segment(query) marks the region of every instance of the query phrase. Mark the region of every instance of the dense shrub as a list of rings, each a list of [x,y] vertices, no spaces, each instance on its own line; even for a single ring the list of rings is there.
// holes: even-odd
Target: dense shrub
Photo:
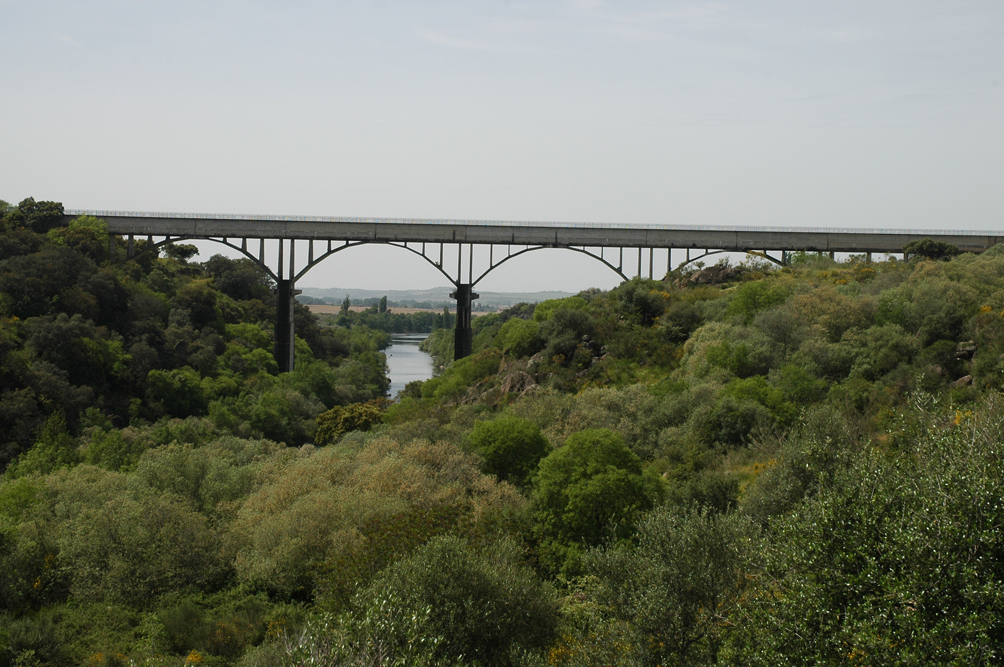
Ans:
[[[564,568],[570,572],[577,567],[582,546],[596,546],[607,540],[624,540],[633,533],[634,524],[640,514],[651,508],[662,491],[658,483],[643,477],[640,460],[615,432],[604,429],[582,431],[569,437],[564,444],[541,461],[533,479],[533,499],[536,512],[537,530],[544,544],[544,557],[548,565],[556,570]]]
[[[502,417],[491,421],[475,423],[469,437],[471,444],[484,461],[482,470],[503,480],[519,485],[526,483],[531,473],[536,469],[538,462],[551,451],[550,445],[536,424],[527,420],[515,417]]]
[[[552,588],[541,582],[521,560],[517,546],[507,541],[498,542],[481,551],[474,550],[462,540],[454,537],[442,537],[432,541],[409,558],[392,566],[361,594],[358,602],[366,618],[389,612],[421,619],[419,636],[440,639],[430,651],[432,660],[452,661],[460,658],[468,664],[505,667],[524,663],[526,653],[543,653],[553,638],[557,624],[557,601]],[[383,643],[399,652],[408,642],[408,634],[377,632],[371,641]],[[396,609],[387,609],[389,601]]]

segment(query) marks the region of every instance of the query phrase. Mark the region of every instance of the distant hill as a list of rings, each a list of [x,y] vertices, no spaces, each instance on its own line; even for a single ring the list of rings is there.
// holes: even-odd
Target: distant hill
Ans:
[[[352,302],[358,303],[368,299],[377,299],[386,296],[389,301],[401,304],[416,303],[427,303],[434,307],[455,303],[448,295],[453,291],[453,287],[446,286],[423,290],[375,290],[352,288],[302,288],[302,295],[333,303],[341,303],[347,294]],[[528,292],[490,292],[478,290],[480,297],[475,304],[486,306],[507,307],[521,302],[534,303],[546,300],[573,296],[572,292],[552,291]]]

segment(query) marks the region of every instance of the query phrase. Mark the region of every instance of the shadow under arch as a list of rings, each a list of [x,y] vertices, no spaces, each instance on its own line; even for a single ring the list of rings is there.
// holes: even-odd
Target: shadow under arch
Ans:
[[[719,254],[734,253],[734,250],[715,250],[708,251],[701,255],[689,259],[677,266],[677,270],[681,269],[694,262],[701,260],[706,257]],[[753,256],[758,258],[767,260],[779,266],[785,266],[785,262],[771,256],[765,252],[758,252],[748,251],[744,253],[748,256]]]

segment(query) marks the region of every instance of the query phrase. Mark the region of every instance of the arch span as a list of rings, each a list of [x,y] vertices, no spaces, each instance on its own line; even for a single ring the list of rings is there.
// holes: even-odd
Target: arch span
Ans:
[[[496,259],[495,252],[501,244],[479,244],[474,242],[434,243],[433,250],[439,244],[439,261],[426,251],[426,243],[413,243],[388,240],[345,240],[336,246],[333,240],[322,240],[321,250],[315,258],[315,240],[299,239],[299,243],[308,242],[306,264],[298,271],[295,263],[297,239],[251,237],[251,243],[257,238],[258,248],[249,247],[249,239],[245,237],[226,237],[183,234],[178,236],[169,236],[155,243],[151,237],[139,255],[172,244],[185,241],[212,241],[236,251],[259,266],[276,284],[277,308],[275,330],[275,354],[281,372],[291,370],[293,366],[294,337],[293,308],[296,293],[295,284],[312,269],[331,256],[348,249],[364,245],[385,245],[404,249],[422,258],[457,289],[449,296],[457,300],[456,359],[470,354],[473,332],[471,326],[472,302],[479,297],[472,289],[493,271],[512,259],[545,248],[559,248],[582,254],[599,262],[615,273],[622,281],[630,280],[624,270],[623,248],[619,248],[619,262],[615,265],[604,253],[605,247],[597,246],[598,252],[588,246],[540,244],[513,248],[509,245],[503,246]],[[488,268],[474,275],[474,245],[488,246]],[[444,265],[444,248],[457,245],[457,259],[456,277]],[[277,267],[273,270],[266,261],[266,240],[278,241]],[[133,258],[133,239],[129,237],[129,257]],[[464,245],[467,245],[467,267],[464,266]],[[468,271],[467,282],[463,281],[465,267]],[[639,271],[641,271],[641,251],[639,247]],[[273,246],[268,255],[276,251]],[[284,249],[287,240],[289,249]]]
[[[172,237],[168,239],[148,245],[140,252],[130,257],[134,259],[141,256],[153,250],[182,241],[192,240],[199,241],[209,241],[221,244],[236,250],[252,261],[266,272],[274,281],[279,282],[279,276],[268,267],[263,258],[254,256],[244,247],[233,244],[226,239],[180,236],[182,237]]]
[[[329,257],[343,250],[364,245],[382,245],[400,248],[407,250],[424,259],[444,276],[453,284],[457,285],[458,281],[451,277],[442,265],[423,253],[405,244],[401,244],[390,242],[383,242],[361,241],[359,242],[346,242],[342,245],[327,251],[315,259],[309,260],[307,266],[294,276],[293,280],[297,281],[313,268]]]
[[[733,250],[710,250],[699,256],[693,257],[678,265],[677,269],[681,269],[694,262],[701,260],[706,257],[713,255],[735,253]],[[773,257],[765,252],[746,251],[746,256],[752,256],[767,260],[779,266],[785,266],[784,261]]]
[[[533,251],[548,248],[553,248],[550,246],[532,246],[510,254],[496,262],[492,263],[490,267],[478,276],[472,283],[472,287],[477,284],[483,279],[492,271],[511,259],[515,258]],[[563,246],[557,249],[565,249],[584,254],[602,263],[613,271],[621,278],[626,281],[630,279],[623,272],[622,267],[616,267],[604,258],[593,253],[584,247],[581,248],[569,246]]]

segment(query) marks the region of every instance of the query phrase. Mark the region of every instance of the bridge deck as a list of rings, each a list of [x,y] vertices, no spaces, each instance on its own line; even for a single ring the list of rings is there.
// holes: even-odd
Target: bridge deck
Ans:
[[[847,252],[900,252],[909,241],[931,238],[950,243],[967,252],[981,252],[1004,240],[1004,232],[924,230],[887,230],[763,227],[666,226],[466,220],[346,218],[325,217],[185,214],[68,210],[66,216],[93,215],[105,219],[112,234],[137,236],[175,236],[191,238],[249,238],[368,242],[460,243],[506,245],[539,245],[553,247],[710,248],[740,252],[751,250]]]

